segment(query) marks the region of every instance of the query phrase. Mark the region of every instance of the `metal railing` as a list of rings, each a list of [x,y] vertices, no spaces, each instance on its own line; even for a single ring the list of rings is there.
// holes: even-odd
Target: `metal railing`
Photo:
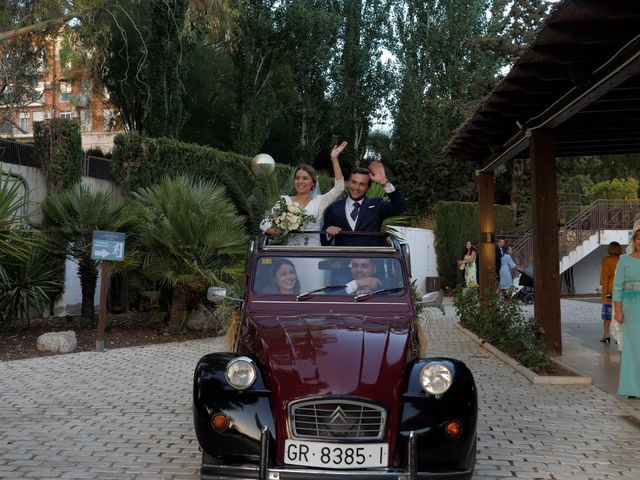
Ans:
[[[640,216],[640,200],[596,200],[591,204],[580,209],[570,220],[560,227],[558,231],[559,239],[559,260],[567,255],[594,234],[601,230],[632,229],[634,223]],[[514,259],[519,266],[524,267],[533,264],[533,231],[530,227],[518,238],[513,240]],[[558,216],[561,221],[567,217]],[[561,206],[559,212],[563,211]]]
[[[38,168],[43,168],[39,158],[35,158],[33,153],[34,149],[33,145],[1,139],[0,140],[0,162],[8,163]],[[89,177],[113,181],[115,180],[112,169],[112,163],[110,159],[103,158],[90,155],[85,155],[83,161],[83,175]]]

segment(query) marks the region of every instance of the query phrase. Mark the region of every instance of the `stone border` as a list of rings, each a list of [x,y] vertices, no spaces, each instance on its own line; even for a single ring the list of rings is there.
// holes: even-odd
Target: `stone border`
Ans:
[[[456,327],[477,344],[492,354],[505,363],[517,372],[524,376],[530,383],[538,385],[583,385],[587,386],[592,385],[592,378],[588,377],[582,376],[572,368],[553,358],[551,360],[565,369],[574,373],[576,376],[549,376],[539,375],[527,368],[492,345],[479,337],[464,327],[459,322],[455,322]]]

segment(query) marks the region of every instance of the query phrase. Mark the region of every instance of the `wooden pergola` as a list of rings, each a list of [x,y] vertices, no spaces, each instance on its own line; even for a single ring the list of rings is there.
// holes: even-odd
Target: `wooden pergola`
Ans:
[[[561,354],[560,289],[556,167],[556,159],[566,157],[640,153],[640,0],[562,0],[555,7],[535,39],[504,78],[453,136],[444,152],[461,160],[473,162],[477,166],[480,220],[480,289],[494,288],[495,262],[494,174],[495,167],[517,158],[530,158],[533,201],[532,209],[535,292],[535,315],[544,332],[546,344],[556,354]]]

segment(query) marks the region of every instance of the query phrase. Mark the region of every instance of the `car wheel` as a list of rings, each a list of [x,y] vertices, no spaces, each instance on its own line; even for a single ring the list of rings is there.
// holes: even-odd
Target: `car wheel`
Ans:
[[[534,303],[534,299],[532,295],[526,295],[524,299],[524,301],[527,305],[531,305]]]

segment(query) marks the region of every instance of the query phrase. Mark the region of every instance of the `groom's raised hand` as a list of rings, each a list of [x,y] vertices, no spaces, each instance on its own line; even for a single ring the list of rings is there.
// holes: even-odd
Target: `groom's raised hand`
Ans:
[[[375,160],[370,162],[368,166],[369,174],[371,180],[379,184],[384,186],[388,182],[383,165],[380,161]]]

